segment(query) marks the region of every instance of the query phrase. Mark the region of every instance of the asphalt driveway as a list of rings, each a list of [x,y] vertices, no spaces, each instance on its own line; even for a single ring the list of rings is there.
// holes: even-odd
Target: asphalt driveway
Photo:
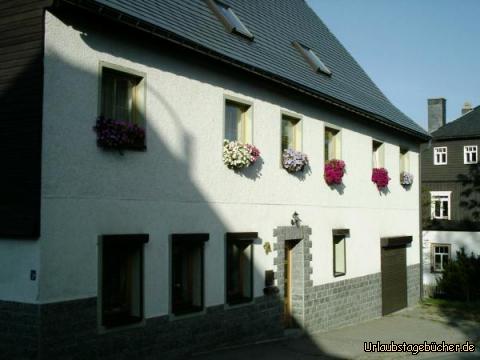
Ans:
[[[396,343],[418,344],[426,341],[440,343],[463,344],[467,341],[476,344],[476,353],[419,353],[415,358],[467,359],[474,358],[480,358],[480,324],[477,318],[470,318],[466,316],[458,316],[454,313],[443,312],[438,309],[420,305],[382,318],[356,325],[299,337],[291,337],[284,340],[253,345],[239,348],[223,350],[195,356],[192,360],[261,360],[272,359],[276,360],[315,359],[363,359],[367,358],[384,359],[400,359],[413,357],[411,353],[364,353],[364,342],[388,344],[392,341]]]

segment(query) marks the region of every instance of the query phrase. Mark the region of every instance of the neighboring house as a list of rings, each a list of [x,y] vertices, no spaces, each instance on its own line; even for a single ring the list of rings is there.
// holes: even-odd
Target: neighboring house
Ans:
[[[470,104],[466,103],[459,118],[447,124],[446,119],[446,99],[428,99],[429,121],[429,130],[433,139],[422,147],[422,201],[424,206],[423,217],[423,258],[424,288],[427,294],[432,294],[436,283],[436,279],[441,275],[444,266],[450,259],[455,258],[457,252],[463,247],[467,253],[480,254],[480,171],[478,153],[480,142],[480,107],[472,108]]]
[[[116,1],[24,1],[1,4],[0,107],[2,170],[0,193],[0,278],[0,351],[5,358],[130,358],[179,356],[225,346],[278,338],[286,328],[296,326],[308,332],[350,324],[381,316],[418,302],[420,290],[419,146],[430,136],[390,103],[356,62],[303,0],[235,1]],[[222,156],[224,138],[256,145],[262,155],[250,168],[229,170]],[[333,159],[344,160],[347,171],[340,184],[328,186],[324,178],[325,162]],[[301,160],[303,151],[309,158],[309,165],[297,173],[288,173],[283,167],[282,150],[295,154]],[[407,188],[399,184],[402,170],[412,174],[415,182]],[[391,181],[381,170],[376,172],[379,187],[371,181],[373,168],[387,168]],[[253,147],[242,147],[249,155],[240,161],[249,162],[258,155]],[[97,121],[100,114],[118,122]]]

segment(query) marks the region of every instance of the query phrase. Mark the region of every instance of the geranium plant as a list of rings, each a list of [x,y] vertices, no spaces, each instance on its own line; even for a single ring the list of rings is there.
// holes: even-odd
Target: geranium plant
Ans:
[[[136,124],[126,121],[108,119],[101,115],[97,120],[93,129],[97,134],[97,143],[99,147],[121,150],[130,149],[145,150],[145,130]]]
[[[299,151],[292,149],[284,149],[282,156],[283,160],[282,162],[283,166],[287,171],[292,173],[302,171],[308,163],[308,159],[307,155]]]
[[[233,169],[241,169],[249,166],[256,162],[260,156],[260,152],[258,148],[253,145],[249,144],[244,144],[237,141],[231,141],[224,139],[223,155],[223,159],[224,163],[228,168]]]
[[[390,180],[390,179],[388,175],[388,171],[384,168],[374,168],[372,171],[372,175],[371,179],[373,183],[375,183],[378,189],[381,190],[387,187]]]
[[[406,171],[402,171],[400,175],[400,182],[402,186],[410,186],[413,184],[414,178],[413,174],[410,173]]]
[[[342,179],[345,173],[345,162],[337,159],[333,159],[326,162],[324,168],[324,176],[325,180],[328,185],[338,185],[342,183]]]

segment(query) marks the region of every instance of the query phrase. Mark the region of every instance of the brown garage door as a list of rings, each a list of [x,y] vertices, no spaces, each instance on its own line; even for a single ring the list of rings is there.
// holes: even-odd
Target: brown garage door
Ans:
[[[389,314],[403,308],[407,307],[407,283],[406,260],[406,247],[394,247],[392,248],[382,248],[381,253],[382,288],[382,311],[383,315]]]

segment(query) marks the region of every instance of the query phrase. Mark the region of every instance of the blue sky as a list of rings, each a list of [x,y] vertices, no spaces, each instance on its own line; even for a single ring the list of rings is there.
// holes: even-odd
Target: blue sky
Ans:
[[[447,99],[447,121],[455,120],[459,115],[463,104],[467,99],[475,106],[480,105],[480,47],[478,43],[480,32],[480,0],[307,0],[308,3],[354,57],[389,99],[401,110],[422,126],[427,128],[427,98],[436,97],[443,97]]]

